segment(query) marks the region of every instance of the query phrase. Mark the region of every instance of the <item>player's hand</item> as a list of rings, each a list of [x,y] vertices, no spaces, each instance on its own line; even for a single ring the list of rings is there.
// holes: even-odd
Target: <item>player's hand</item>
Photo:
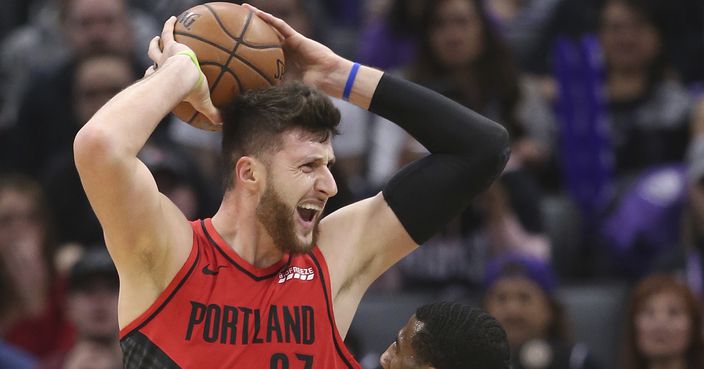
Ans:
[[[157,71],[160,65],[165,65],[172,58],[190,58],[186,53],[194,53],[189,47],[175,41],[173,34],[176,21],[176,17],[170,17],[165,23],[161,35],[153,38],[150,43],[148,51],[148,56],[155,63],[146,71],[145,76],[149,76]],[[189,103],[198,111],[208,118],[213,125],[218,127],[222,125],[222,119],[219,112],[212,102],[206,77],[193,61],[189,60],[198,74],[194,74],[184,73],[184,78],[189,78],[193,80],[191,84],[192,88],[184,100]]]
[[[282,38],[282,42],[287,64],[292,64],[300,72],[302,81],[306,84],[320,88],[324,88],[323,84],[326,77],[337,71],[343,70],[347,71],[350,67],[345,67],[345,62],[352,64],[336,54],[330,49],[322,44],[311,39],[307,38],[295,30],[284,21],[268,13],[262,11],[248,4],[243,4],[243,6],[249,9],[266,22],[276,29]]]

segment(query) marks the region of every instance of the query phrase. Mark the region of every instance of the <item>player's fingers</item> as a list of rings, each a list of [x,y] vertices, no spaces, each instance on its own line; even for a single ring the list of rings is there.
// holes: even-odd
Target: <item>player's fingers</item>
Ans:
[[[175,26],[176,21],[176,17],[172,16],[165,21],[161,36],[164,48],[166,48],[168,44],[174,42],[174,36],[173,34]]]
[[[221,115],[219,111],[212,103],[209,98],[207,104],[201,113],[202,113],[206,116],[213,126],[217,127],[221,127],[223,121]]]
[[[286,38],[297,35],[299,33],[289,25],[283,20],[263,11],[260,10],[255,7],[248,4],[242,4],[246,7],[252,11],[258,16],[269,24],[273,26],[278,32]]]
[[[162,50],[160,48],[159,43],[160,37],[156,36],[150,41],[148,51],[148,56],[153,62],[157,63],[161,58],[162,54]]]
[[[221,115],[219,111],[213,107],[213,110],[209,111],[209,113],[205,115],[210,121],[213,126],[218,128],[218,129],[222,127],[223,123],[223,121]]]

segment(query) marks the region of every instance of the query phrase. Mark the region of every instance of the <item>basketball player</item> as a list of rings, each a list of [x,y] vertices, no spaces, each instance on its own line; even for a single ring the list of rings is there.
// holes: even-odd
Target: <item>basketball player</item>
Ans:
[[[149,68],[147,77],[116,95],[78,133],[74,143],[75,159],[86,193],[102,225],[106,242],[120,275],[119,325],[125,368],[183,368],[308,369],[360,368],[342,343],[365,290],[384,271],[423,242],[459,212],[500,173],[508,157],[508,136],[501,126],[426,89],[371,68],[354,65],[313,40],[304,37],[278,18],[250,8],[282,34],[287,61],[298,64],[303,82],[244,95],[220,114],[210,102],[207,84],[185,45],[173,41],[174,17],[166,21],[161,37],[163,52],[154,38],[148,51],[158,68]],[[189,222],[173,203],[158,192],[151,174],[136,156],[161,119],[180,101],[187,101],[223,130],[223,153],[226,172],[226,189],[220,208],[212,218]],[[348,100],[401,125],[433,153],[398,173],[378,195],[348,206],[320,220],[326,201],[336,193],[336,185],[328,167],[335,161],[331,140],[340,115],[324,94]]]
[[[396,339],[383,354],[380,360],[381,366],[385,369],[458,369],[470,367],[477,369],[510,369],[510,352],[505,332],[496,319],[482,310],[458,303],[441,302],[421,306],[398,333]]]

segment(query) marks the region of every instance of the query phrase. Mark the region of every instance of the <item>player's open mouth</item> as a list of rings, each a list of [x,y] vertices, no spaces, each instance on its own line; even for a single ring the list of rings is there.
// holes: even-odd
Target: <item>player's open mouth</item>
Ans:
[[[296,207],[298,216],[305,225],[308,225],[312,223],[318,214],[322,211],[322,207],[318,205],[310,204],[302,204]]]

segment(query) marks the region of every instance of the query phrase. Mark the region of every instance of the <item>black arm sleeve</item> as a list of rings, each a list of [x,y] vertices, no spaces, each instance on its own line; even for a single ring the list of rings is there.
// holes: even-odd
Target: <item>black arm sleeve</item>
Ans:
[[[484,190],[501,172],[509,157],[509,140],[507,131],[500,125],[428,89],[384,73],[373,96],[369,110],[393,122],[403,128],[430,151],[431,155],[410,164],[395,175],[383,189],[384,198],[415,242],[421,245],[469,205],[471,199]]]

